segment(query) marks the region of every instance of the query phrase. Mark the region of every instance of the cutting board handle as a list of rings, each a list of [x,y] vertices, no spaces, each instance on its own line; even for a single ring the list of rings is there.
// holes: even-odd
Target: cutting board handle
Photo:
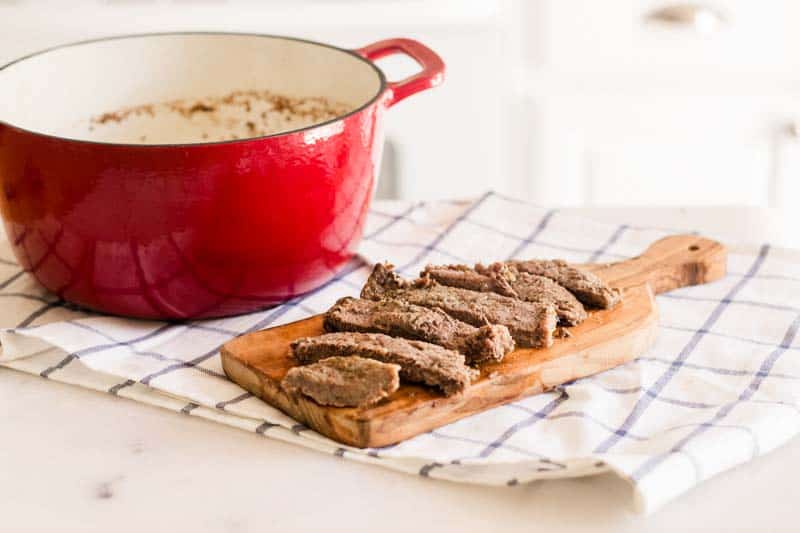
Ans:
[[[721,278],[726,274],[727,250],[721,243],[695,235],[676,235],[661,239],[652,244],[642,255],[625,261],[599,266],[592,269],[598,275],[611,285],[618,288],[626,288],[648,283],[652,289],[657,294],[683,287],[711,282]]]

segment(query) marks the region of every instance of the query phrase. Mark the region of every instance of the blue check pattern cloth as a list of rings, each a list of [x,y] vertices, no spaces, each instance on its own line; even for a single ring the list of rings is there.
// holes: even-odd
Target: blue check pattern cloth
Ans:
[[[335,278],[317,290],[265,311],[223,319],[170,324],[88,314],[63,303],[37,286],[16,264],[5,241],[0,242],[0,365],[222,423],[331,454],[426,477],[489,485],[516,485],[540,479],[583,476],[611,470],[631,482],[638,507],[647,513],[706,479],[776,448],[800,432],[800,253],[767,246],[731,246],[728,277],[712,284],[684,289],[657,297],[662,320],[656,346],[637,360],[595,376],[564,384],[555,390],[487,411],[393,446],[363,450],[339,445],[285,416],[224,378],[218,354],[219,346],[237,335],[293,321],[325,310],[339,297],[358,294],[372,262],[390,260],[406,275],[413,276],[427,263],[471,262],[507,258],[559,257],[576,262],[619,260],[639,254],[649,243],[677,230],[595,223],[489,192],[475,201],[430,203],[376,202],[370,215],[360,258],[353,259]]]

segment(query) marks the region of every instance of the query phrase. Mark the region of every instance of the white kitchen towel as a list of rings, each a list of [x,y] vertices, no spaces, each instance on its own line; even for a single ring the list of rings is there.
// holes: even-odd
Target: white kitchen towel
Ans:
[[[340,456],[419,475],[468,483],[514,485],[538,479],[579,476],[612,470],[632,483],[641,510],[650,511],[705,479],[776,448],[800,431],[800,348],[797,337],[800,314],[800,254],[766,245],[731,247],[728,277],[712,284],[684,289],[657,297],[662,321],[656,346],[637,360],[607,372],[563,385],[556,390],[502,406],[390,447],[363,450],[340,445],[297,423],[225,379],[217,353],[221,344],[240,334],[292,321],[323,311],[341,296],[357,294],[369,271],[368,262],[390,260],[403,275],[414,276],[426,263],[467,263],[507,258],[559,257],[577,262],[618,260],[639,254],[653,241],[674,231],[668,229],[595,223],[490,193],[473,202],[421,204],[375,202],[360,251],[365,260],[354,259],[324,287],[271,309],[232,318],[181,323],[141,321],[87,313],[66,304],[38,287],[14,262],[7,242],[0,243],[0,365],[209,419]]]

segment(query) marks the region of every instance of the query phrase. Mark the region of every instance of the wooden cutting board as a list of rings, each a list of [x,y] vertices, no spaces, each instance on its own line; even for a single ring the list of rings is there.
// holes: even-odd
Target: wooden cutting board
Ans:
[[[725,276],[727,251],[720,243],[696,236],[680,235],[661,239],[652,245],[639,257],[618,263],[585,265],[612,286],[623,289],[623,301],[611,310],[593,311],[583,323],[570,329],[571,337],[559,339],[549,349],[517,349],[498,363],[487,363],[480,366],[480,377],[460,396],[446,398],[433,389],[404,383],[396,393],[374,406],[363,408],[341,408],[321,406],[306,397],[290,397],[280,389],[280,380],[295,363],[288,347],[295,338],[323,334],[323,315],[242,336],[227,343],[221,350],[222,363],[228,378],[300,422],[341,443],[358,447],[379,447],[395,443],[490,408],[549,390],[563,383],[600,372],[627,362],[646,352],[655,340],[659,315],[652,295],[682,287],[710,282]]]

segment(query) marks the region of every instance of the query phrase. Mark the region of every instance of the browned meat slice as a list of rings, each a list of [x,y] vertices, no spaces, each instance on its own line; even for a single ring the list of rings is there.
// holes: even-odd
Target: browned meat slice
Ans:
[[[498,361],[514,349],[514,342],[507,328],[500,325],[484,325],[478,328],[453,318],[440,310],[423,307],[396,300],[375,301],[347,297],[340,299],[325,315],[325,328],[329,331],[348,331],[382,333],[389,335],[424,341],[463,353],[469,363],[491,360]]]
[[[620,301],[621,295],[619,291],[609,287],[593,273],[582,270],[569,264],[562,260],[529,260],[525,261],[510,261],[506,263],[516,268],[520,271],[549,278],[562,286],[571,292],[583,303],[590,306],[607,309],[612,307]]]
[[[394,393],[399,387],[399,378],[400,366],[360,357],[330,357],[310,365],[291,368],[281,382],[281,387],[290,394],[305,394],[321,405],[344,407],[354,407],[370,405]]]
[[[465,365],[464,355],[429,343],[393,337],[377,333],[336,332],[314,337],[301,338],[293,342],[291,346],[295,359],[302,363],[308,363],[334,356],[355,356],[373,359],[387,363],[400,365],[400,376],[407,381],[421,383],[441,389],[448,396],[463,392],[478,372]]]
[[[553,342],[553,332],[557,324],[557,316],[554,306],[550,304],[527,302],[489,292],[480,292],[454,287],[443,286],[429,278],[422,278],[412,282],[403,279],[392,270],[392,265],[378,263],[374,268],[361,293],[362,298],[378,300],[388,298],[426,307],[437,308],[457,319],[475,326],[486,324],[497,324],[507,326],[516,344],[522,347],[550,347]]]
[[[561,324],[569,326],[577,325],[585,319],[587,315],[583,305],[567,290],[548,278],[527,273],[501,263],[496,263],[487,267],[477,264],[474,269],[464,265],[427,266],[420,276],[431,278],[443,285],[483,292],[492,292],[530,302],[549,303],[554,305]]]
[[[429,265],[420,273],[420,277],[429,277],[443,285],[462,288],[482,292],[492,292],[506,296],[516,298],[520,297],[509,281],[509,277],[503,272],[479,272],[475,269],[465,265]]]

